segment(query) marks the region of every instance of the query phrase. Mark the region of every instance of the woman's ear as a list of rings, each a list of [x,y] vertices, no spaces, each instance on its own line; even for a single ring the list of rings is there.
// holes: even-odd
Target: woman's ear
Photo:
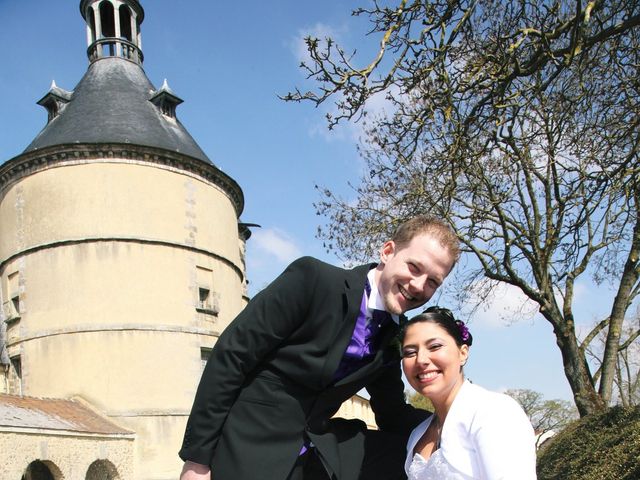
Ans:
[[[469,346],[465,344],[463,344],[460,348],[460,363],[461,367],[465,365],[467,363],[469,355]]]

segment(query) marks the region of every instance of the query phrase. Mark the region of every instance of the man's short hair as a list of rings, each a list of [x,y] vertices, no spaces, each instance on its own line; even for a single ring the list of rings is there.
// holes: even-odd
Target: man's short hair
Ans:
[[[419,215],[404,222],[397,228],[392,238],[395,244],[401,248],[407,245],[416,236],[422,234],[428,234],[432,236],[441,243],[441,245],[448,249],[454,259],[454,263],[457,262],[460,256],[460,244],[458,238],[452,228],[441,219],[430,215]]]

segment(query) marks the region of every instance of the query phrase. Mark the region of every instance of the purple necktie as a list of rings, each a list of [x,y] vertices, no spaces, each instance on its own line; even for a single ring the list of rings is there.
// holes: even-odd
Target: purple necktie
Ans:
[[[371,289],[368,279],[367,280],[361,303],[360,312],[356,321],[352,337],[347,347],[340,364],[333,378],[335,382],[352,373],[366,364],[376,352],[377,348],[377,334],[385,323],[390,320],[390,316],[386,311],[380,310],[373,310],[371,321],[367,323],[367,304]]]

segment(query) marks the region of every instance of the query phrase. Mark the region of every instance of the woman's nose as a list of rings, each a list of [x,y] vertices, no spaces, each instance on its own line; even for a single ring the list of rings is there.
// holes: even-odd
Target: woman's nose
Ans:
[[[427,351],[423,349],[422,349],[418,351],[417,356],[417,362],[422,365],[430,363],[429,362],[429,356]]]

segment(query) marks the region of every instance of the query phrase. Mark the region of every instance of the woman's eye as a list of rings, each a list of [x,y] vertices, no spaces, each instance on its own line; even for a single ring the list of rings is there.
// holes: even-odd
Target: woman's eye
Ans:
[[[429,346],[429,350],[432,351],[434,351],[440,349],[442,346],[442,344],[433,344]]]
[[[415,350],[403,350],[402,353],[402,357],[404,358],[408,358],[413,356],[417,353],[416,352]]]

